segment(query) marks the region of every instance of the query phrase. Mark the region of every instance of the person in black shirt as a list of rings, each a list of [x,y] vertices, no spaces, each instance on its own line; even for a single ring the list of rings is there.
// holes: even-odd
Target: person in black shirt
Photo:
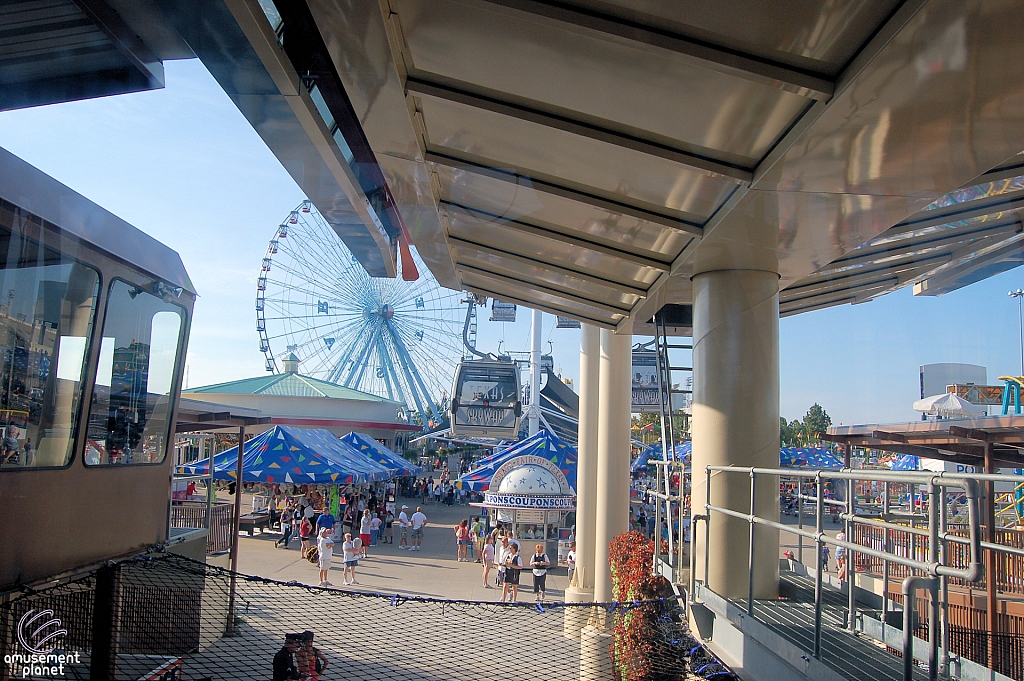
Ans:
[[[285,642],[284,646],[275,656],[273,660],[273,681],[283,681],[300,680],[306,678],[306,674],[300,674],[296,665],[295,653],[299,650],[302,640],[303,634],[285,634]]]

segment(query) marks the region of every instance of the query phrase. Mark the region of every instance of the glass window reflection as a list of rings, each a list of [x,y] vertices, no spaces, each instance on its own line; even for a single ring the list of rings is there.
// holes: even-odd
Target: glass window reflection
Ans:
[[[140,288],[116,280],[111,286],[90,415],[85,460],[86,465],[131,464],[160,463],[164,458],[169,437],[171,397],[183,325],[183,309]]]

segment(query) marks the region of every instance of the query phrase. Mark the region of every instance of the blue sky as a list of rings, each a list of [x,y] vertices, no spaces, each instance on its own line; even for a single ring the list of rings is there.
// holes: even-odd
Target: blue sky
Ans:
[[[199,291],[188,354],[189,386],[195,386],[263,374],[263,355],[258,351],[254,308],[255,280],[266,245],[281,220],[305,197],[201,64],[194,60],[165,64],[167,85],[164,90],[0,113],[0,145],[178,251]],[[786,418],[799,418],[814,401],[823,405],[837,423],[884,422],[916,418],[910,405],[919,395],[919,365],[936,362],[963,362],[987,366],[990,383],[999,375],[1020,371],[1017,306],[1006,292],[1024,285],[1024,270],[1015,270],[939,298],[916,298],[906,289],[867,304],[837,307],[784,319],[781,323],[781,412]],[[480,347],[486,349],[529,350],[530,313],[522,309],[515,324],[490,323],[481,310]],[[554,328],[554,317],[544,315],[544,351],[553,350],[556,368],[568,377],[578,377],[578,331]]]

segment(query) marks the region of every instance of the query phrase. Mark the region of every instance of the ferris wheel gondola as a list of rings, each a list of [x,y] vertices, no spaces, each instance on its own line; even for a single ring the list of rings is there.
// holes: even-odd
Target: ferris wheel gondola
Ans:
[[[461,361],[456,369],[450,406],[452,436],[465,437],[471,436],[507,439],[518,437],[522,405],[520,398],[520,382],[518,366],[514,362],[494,359],[475,359]]]

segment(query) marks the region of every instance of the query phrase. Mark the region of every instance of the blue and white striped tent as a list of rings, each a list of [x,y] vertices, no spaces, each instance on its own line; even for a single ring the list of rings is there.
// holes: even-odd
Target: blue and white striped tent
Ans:
[[[811,448],[785,447],[780,450],[780,466],[786,467],[833,468],[843,468],[843,463],[829,449],[821,447]]]

